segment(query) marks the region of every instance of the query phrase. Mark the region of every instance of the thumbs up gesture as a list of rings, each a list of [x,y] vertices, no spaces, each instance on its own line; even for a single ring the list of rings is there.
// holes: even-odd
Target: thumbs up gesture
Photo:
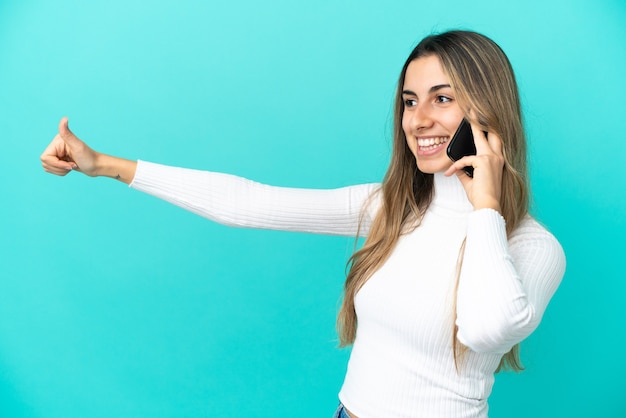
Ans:
[[[73,170],[78,171],[90,176],[96,176],[96,164],[99,154],[93,150],[70,131],[68,124],[68,119],[65,117],[59,122],[58,133],[44,151],[40,157],[44,171],[57,175],[62,176]]]

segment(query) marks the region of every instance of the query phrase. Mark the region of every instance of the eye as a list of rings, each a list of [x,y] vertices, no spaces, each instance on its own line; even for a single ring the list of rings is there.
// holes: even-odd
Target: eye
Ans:
[[[404,102],[405,107],[412,107],[417,105],[417,101],[414,99],[405,99]]]
[[[447,103],[452,101],[453,99],[447,96],[441,95],[437,95],[436,98],[436,102],[439,103]]]

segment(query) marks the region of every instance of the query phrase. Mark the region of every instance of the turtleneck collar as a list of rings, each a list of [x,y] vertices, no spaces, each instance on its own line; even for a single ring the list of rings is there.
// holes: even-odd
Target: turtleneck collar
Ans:
[[[457,176],[455,175],[448,177],[441,173],[434,173],[434,191],[435,193],[431,205],[459,212],[465,213],[473,211],[473,207],[468,198],[464,188]]]

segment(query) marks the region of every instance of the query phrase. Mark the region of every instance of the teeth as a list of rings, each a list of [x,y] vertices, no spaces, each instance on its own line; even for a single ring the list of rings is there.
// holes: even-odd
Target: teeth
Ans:
[[[419,147],[431,147],[434,145],[440,145],[448,141],[448,137],[436,137],[434,138],[418,139],[417,142]]]

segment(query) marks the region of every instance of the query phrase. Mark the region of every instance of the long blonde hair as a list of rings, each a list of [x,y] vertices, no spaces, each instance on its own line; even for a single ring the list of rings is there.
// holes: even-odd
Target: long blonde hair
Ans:
[[[475,120],[487,131],[496,133],[502,140],[505,160],[500,204],[508,235],[513,231],[528,212],[529,192],[526,158],[526,144],[517,85],[511,64],[499,46],[486,36],[470,31],[450,31],[425,37],[409,55],[401,71],[395,95],[393,137],[393,148],[390,164],[382,183],[382,206],[372,222],[368,235],[361,249],[355,252],[349,260],[349,270],[344,287],[344,297],[337,321],[340,345],[345,346],[352,344],[356,338],[357,318],[354,302],[356,294],[369,278],[388,258],[402,233],[417,219],[418,223],[431,203],[434,189],[433,175],[421,172],[418,168],[413,155],[408,147],[402,125],[404,106],[402,94],[406,71],[409,64],[418,58],[434,55],[438,57],[450,81],[459,103],[466,112],[466,118],[471,119],[470,110]],[[514,370],[522,370],[517,344],[501,361],[499,369],[507,366]],[[457,330],[455,325],[453,336],[453,345],[455,361],[463,350],[456,338]]]

